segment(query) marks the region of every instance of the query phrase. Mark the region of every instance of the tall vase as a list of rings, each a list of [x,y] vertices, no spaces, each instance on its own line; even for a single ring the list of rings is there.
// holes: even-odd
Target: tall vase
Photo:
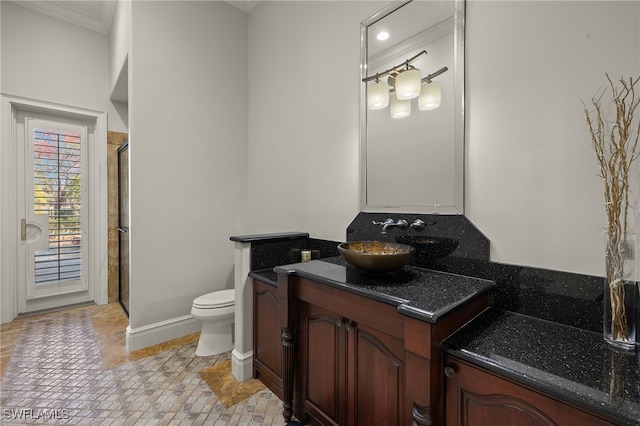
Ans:
[[[638,284],[636,280],[635,247],[635,235],[628,235],[626,239],[621,235],[614,233],[608,233],[606,241],[606,274],[604,288],[604,316],[603,327],[604,339],[613,347],[624,350],[634,350],[638,340],[638,303],[640,299]]]

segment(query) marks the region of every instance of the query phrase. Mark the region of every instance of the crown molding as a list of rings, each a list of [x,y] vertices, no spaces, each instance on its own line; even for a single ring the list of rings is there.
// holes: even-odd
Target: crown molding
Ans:
[[[64,1],[50,0],[46,1],[38,0],[8,0],[16,4],[51,17],[65,21],[102,34],[109,34],[114,16],[117,0],[70,1]]]
[[[250,13],[260,0],[225,0],[225,2],[234,6],[247,13]]]

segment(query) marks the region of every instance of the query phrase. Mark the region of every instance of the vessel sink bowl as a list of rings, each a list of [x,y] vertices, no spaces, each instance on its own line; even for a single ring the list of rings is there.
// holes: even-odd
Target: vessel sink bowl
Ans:
[[[373,241],[359,241],[342,243],[338,245],[338,251],[347,263],[361,271],[369,273],[383,273],[397,270],[408,264],[415,252],[415,248],[409,245],[391,242]]]
[[[440,237],[426,236],[403,235],[396,237],[396,242],[409,245],[416,249],[416,255],[419,259],[426,260],[432,260],[442,258],[447,256],[454,252],[459,247],[459,241],[454,239]]]

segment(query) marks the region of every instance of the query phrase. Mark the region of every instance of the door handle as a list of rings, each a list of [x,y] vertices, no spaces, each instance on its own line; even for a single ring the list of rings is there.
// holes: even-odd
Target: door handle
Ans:
[[[20,221],[20,240],[31,246],[35,250],[47,250],[49,246],[49,223],[48,225],[49,215],[33,215],[30,219],[22,218]]]
[[[128,229],[126,228],[120,227],[116,227],[116,229],[120,232],[124,233],[128,233]]]

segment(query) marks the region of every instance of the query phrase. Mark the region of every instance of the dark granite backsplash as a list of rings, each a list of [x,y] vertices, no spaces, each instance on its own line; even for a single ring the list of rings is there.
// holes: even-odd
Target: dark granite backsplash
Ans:
[[[346,235],[348,241],[365,241],[374,240],[395,242],[396,237],[402,235],[413,235],[451,238],[459,241],[459,245],[452,255],[461,258],[468,258],[489,260],[489,241],[464,215],[452,215],[388,213],[370,213],[360,212],[348,227]],[[416,219],[422,219],[426,224],[425,228],[420,231],[410,228],[403,230],[396,228],[391,228],[386,235],[382,235],[382,225],[372,225],[372,221],[381,222],[389,218],[395,220],[404,219],[411,223]]]
[[[302,250],[311,250],[311,259],[320,259],[326,257],[338,256],[338,243],[334,241],[330,241],[313,238],[309,238],[309,234],[302,232],[296,233],[291,231],[290,233],[268,234],[237,236],[231,237],[231,241],[242,242],[251,242],[251,271],[258,271],[264,269],[271,269],[277,266],[300,262],[302,254]]]
[[[339,253],[337,247],[339,242],[328,240],[317,239],[313,238],[309,238],[307,242],[307,249],[311,250],[312,254],[312,259],[318,259],[330,257],[339,256]]]
[[[602,332],[604,278],[550,270],[491,262],[489,258],[489,240],[463,215],[436,215],[376,213],[360,212],[346,230],[346,241],[374,240],[393,241],[400,235],[416,235],[452,238],[459,241],[459,247],[446,258],[428,261],[415,257],[411,265],[427,269],[490,280],[497,284],[492,291],[491,306],[497,309],[518,313],[595,332]],[[312,238],[306,233],[284,233],[271,235],[232,237],[233,241],[252,241],[251,271],[271,269],[277,266],[300,262],[302,249],[312,250],[312,259],[328,258],[338,256],[337,246],[340,242]],[[388,218],[405,219],[410,223],[419,218],[428,223],[422,231],[411,229],[401,230],[393,228],[385,235],[381,235],[381,225],[373,225],[372,221],[381,222]]]
[[[490,241],[463,215],[431,215],[392,213],[360,213],[349,226],[346,233],[348,241],[371,240],[395,241],[396,237],[402,235],[419,235],[451,238],[459,241],[459,247],[448,257],[430,261],[423,261],[416,257],[410,264],[419,267],[494,281],[497,285],[493,290],[491,305],[496,308],[547,320],[596,332],[602,332],[603,302],[602,304],[604,278],[516,265],[510,265],[491,262],[489,258]],[[394,227],[385,235],[381,235],[381,226],[372,224],[372,221],[380,222],[388,218],[395,220],[405,219],[410,223],[416,219],[421,219],[428,224],[421,232],[412,229],[400,230]]]
[[[495,308],[522,314],[596,332],[602,332],[604,277],[599,277],[514,265],[503,264],[479,260],[449,257],[429,266],[432,269],[487,279],[495,282],[496,286],[493,290],[491,305]]]
[[[306,243],[307,237],[281,241],[277,241],[253,242],[251,246],[251,270],[257,270],[271,268],[280,264],[294,263],[300,261],[300,251],[306,247]]]

